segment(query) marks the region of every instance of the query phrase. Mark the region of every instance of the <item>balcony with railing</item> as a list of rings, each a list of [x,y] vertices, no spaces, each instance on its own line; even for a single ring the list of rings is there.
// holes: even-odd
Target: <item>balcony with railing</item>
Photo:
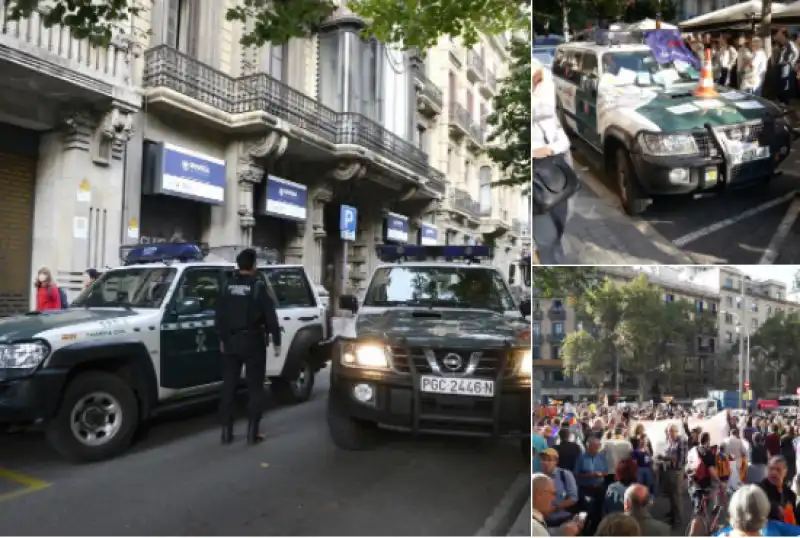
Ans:
[[[474,83],[479,81],[483,81],[485,77],[485,63],[482,55],[476,51],[470,49],[467,54],[467,77],[469,81]]]
[[[9,8],[2,3],[0,7],[0,68],[4,85],[13,84],[16,79],[25,79],[29,85],[25,90],[29,93],[33,87],[41,88],[44,94],[60,94],[70,97],[81,97],[86,92],[116,99],[139,107],[141,99],[134,91],[129,69],[131,42],[121,37],[116,39],[106,48],[91,45],[88,40],[75,38],[69,29],[60,25],[45,27],[43,9],[35,10],[29,18],[15,21],[9,19]],[[42,78],[41,82],[31,79],[31,73]]]
[[[465,190],[453,187],[448,198],[450,209],[458,212],[473,220],[480,220],[480,204],[472,198],[472,196]]]
[[[487,137],[487,132],[486,127],[475,122],[470,118],[468,129],[469,136],[467,140],[468,146],[473,151],[481,150],[485,145],[485,141]]]
[[[459,138],[470,135],[471,117],[465,107],[454,101],[449,104],[449,124],[451,134]]]
[[[415,82],[417,90],[417,99],[419,110],[430,117],[435,116],[442,112],[443,104],[443,91],[424,74],[423,69],[419,67],[415,69]]]
[[[491,70],[487,69],[485,78],[482,84],[480,84],[479,89],[481,93],[485,98],[489,99],[495,95],[497,91],[497,81],[496,74]]]
[[[250,132],[281,120],[290,124],[310,140],[317,139],[339,146],[358,146],[396,163],[425,178],[432,189],[443,194],[446,186],[444,175],[430,166],[428,155],[413,144],[365,116],[355,113],[338,113],[305,94],[263,72],[235,78],[167,46],[160,46],[146,51],[143,85],[148,96],[149,107],[167,107],[173,109],[188,110],[199,117],[209,117],[227,131]],[[174,95],[178,93],[181,99],[175,100]]]
[[[511,220],[511,230],[513,234],[520,235],[529,235],[529,226],[528,222],[522,220],[517,218]]]

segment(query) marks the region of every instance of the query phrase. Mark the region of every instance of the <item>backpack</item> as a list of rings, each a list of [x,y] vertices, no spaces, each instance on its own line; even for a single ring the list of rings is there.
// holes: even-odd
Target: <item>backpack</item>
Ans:
[[[695,469],[693,470],[692,475],[695,480],[699,482],[703,481],[709,477],[709,471],[704,461],[704,456],[698,450],[698,463]]]
[[[69,307],[69,302],[66,291],[62,288],[59,287],[58,290],[60,300],[61,308],[62,309],[68,309]]]

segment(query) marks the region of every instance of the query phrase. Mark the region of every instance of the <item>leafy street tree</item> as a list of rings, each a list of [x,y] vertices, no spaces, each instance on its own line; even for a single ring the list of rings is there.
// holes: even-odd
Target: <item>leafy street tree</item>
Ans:
[[[423,50],[434,46],[441,36],[461,37],[467,47],[477,43],[480,33],[497,34],[507,30],[529,28],[527,13],[532,1],[510,0],[417,0],[413,2],[391,2],[384,0],[352,0],[346,5],[350,10],[370,22],[366,32],[387,43],[400,43],[409,48],[415,47]],[[107,0],[100,2],[93,0],[6,0],[11,18],[16,19],[28,16],[42,4],[45,26],[60,24],[69,28],[77,38],[87,38],[94,44],[107,45],[114,34],[129,28],[132,19],[143,13],[149,3],[142,0]],[[337,4],[332,0],[242,0],[237,6],[229,8],[226,14],[227,20],[249,21],[252,30],[241,38],[241,43],[246,46],[285,42],[292,38],[307,37],[316,33],[322,22],[334,12]]]
[[[570,29],[574,31],[580,31],[586,28],[588,23],[595,25],[602,20],[613,21],[636,22],[646,18],[655,19],[660,9],[662,21],[677,21],[677,2],[669,0],[603,0],[537,0],[534,4],[533,17],[535,33],[554,33],[558,34],[562,33],[564,12],[566,11]]]
[[[508,76],[500,82],[500,90],[494,99],[494,112],[486,119],[491,131],[489,139],[490,146],[487,152],[491,160],[497,164],[505,176],[493,185],[522,185],[525,191],[530,190],[531,172],[531,58],[532,50],[530,38],[522,40],[518,39],[512,40],[510,47],[512,62]]]
[[[578,298],[603,282],[596,268],[582,266],[578,267],[556,266],[557,267],[534,266],[532,270],[532,286],[537,297],[550,298]]]
[[[646,277],[641,276],[630,282],[619,283],[608,280],[601,286],[586,295],[582,315],[592,328],[568,335],[562,347],[562,355],[566,368],[583,373],[592,381],[613,373],[618,356],[621,375],[635,378],[640,400],[645,399],[647,390],[655,382],[668,377],[673,370],[682,372],[687,350],[686,343],[694,336],[697,330],[692,307],[687,301],[664,302],[662,289],[649,283]],[[588,344],[587,339],[595,340],[595,345]]]
[[[793,389],[800,383],[800,316],[783,312],[778,312],[767,319],[765,323],[751,336],[750,343],[751,367],[751,387],[755,393],[762,393],[774,387],[775,378],[784,375],[789,387]],[[734,351],[738,354],[738,345]]]

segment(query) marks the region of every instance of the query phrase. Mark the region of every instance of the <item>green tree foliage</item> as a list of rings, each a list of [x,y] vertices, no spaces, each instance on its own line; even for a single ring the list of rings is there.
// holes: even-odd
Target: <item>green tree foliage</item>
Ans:
[[[532,2],[513,0],[420,0],[391,2],[384,0],[353,0],[347,4],[353,12],[369,21],[368,34],[388,43],[399,43],[424,50],[436,44],[441,35],[461,37],[467,48],[477,42],[479,33],[496,34],[507,30],[528,28],[529,19],[524,15]],[[93,0],[6,0],[11,19],[17,19],[28,16],[41,5],[46,27],[59,24],[69,27],[76,37],[89,39],[92,43],[103,46],[108,45],[113,34],[123,32],[129,27],[132,19],[142,13],[150,3],[145,0],[107,0],[100,2]],[[261,45],[268,42],[283,43],[294,37],[306,37],[317,32],[320,25],[337,8],[333,0],[242,0],[239,5],[228,10],[226,16],[228,20],[249,21],[251,30],[241,40],[243,45]]]
[[[513,39],[510,45],[512,64],[508,76],[500,81],[500,89],[494,100],[494,111],[486,120],[491,129],[487,154],[499,167],[503,175],[502,179],[492,185],[522,185],[524,191],[530,190],[531,171],[531,41],[528,37],[524,40]]]
[[[786,376],[789,390],[794,390],[800,381],[800,316],[783,312],[778,312],[772,316],[751,336],[750,343],[751,370],[751,387],[757,393],[762,393],[767,390],[775,387],[775,372]],[[738,354],[738,345],[734,348],[734,353]]]
[[[577,267],[555,266],[533,266],[531,284],[537,297],[550,298],[563,298],[570,297],[579,298],[603,282],[595,268],[583,266]]]
[[[566,0],[569,26],[571,30],[576,31],[584,30],[588,24],[596,25],[600,20],[632,22],[636,22],[646,18],[655,19],[659,11],[659,0]],[[533,11],[534,29],[535,33],[561,33],[563,26],[563,10],[564,6],[560,0],[537,0]],[[660,7],[661,17],[663,21],[677,21],[677,3],[672,0],[662,0]]]
[[[668,378],[672,371],[681,371],[687,352],[686,342],[697,332],[692,306],[686,301],[665,302],[662,289],[649,283],[646,277],[641,276],[630,282],[620,283],[607,280],[604,284],[589,291],[581,305],[582,311],[579,315],[592,328],[568,335],[562,348],[562,358],[567,368],[584,374],[595,384],[599,378],[605,380],[613,377],[617,356],[622,375],[635,377],[640,399],[645,399],[647,389],[662,378]]]

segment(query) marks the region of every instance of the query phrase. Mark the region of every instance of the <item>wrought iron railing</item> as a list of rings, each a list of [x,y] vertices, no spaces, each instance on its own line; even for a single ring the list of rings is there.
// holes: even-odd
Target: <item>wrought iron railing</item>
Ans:
[[[211,67],[172,48],[161,45],[145,52],[144,87],[166,87],[208,105],[229,113],[241,113],[263,111],[336,144],[352,144],[367,148],[404,165],[414,172],[424,176],[444,192],[443,174],[429,165],[427,154],[409,142],[367,117],[356,113],[338,113],[305,94],[266,74],[260,73],[236,78]]]
[[[497,78],[495,73],[491,70],[487,70],[486,77],[487,84],[493,92],[497,92]]]
[[[456,124],[466,132],[470,132],[470,128],[472,121],[470,114],[462,105],[456,102],[450,102],[449,111],[450,122]]]
[[[451,202],[454,208],[474,218],[480,218],[481,214],[480,208],[480,204],[472,198],[472,196],[466,191],[455,187],[451,192]]]
[[[422,84],[421,94],[427,98],[437,106],[441,108],[443,104],[443,91],[425,75],[422,70],[418,68],[416,71],[415,76]]]
[[[477,52],[470,50],[467,56],[467,63],[468,67],[478,73],[481,77],[485,76],[485,64],[482,55]]]
[[[437,169],[429,166],[429,169],[426,175],[428,179],[428,187],[433,191],[441,195],[445,194],[447,187],[446,175]]]

